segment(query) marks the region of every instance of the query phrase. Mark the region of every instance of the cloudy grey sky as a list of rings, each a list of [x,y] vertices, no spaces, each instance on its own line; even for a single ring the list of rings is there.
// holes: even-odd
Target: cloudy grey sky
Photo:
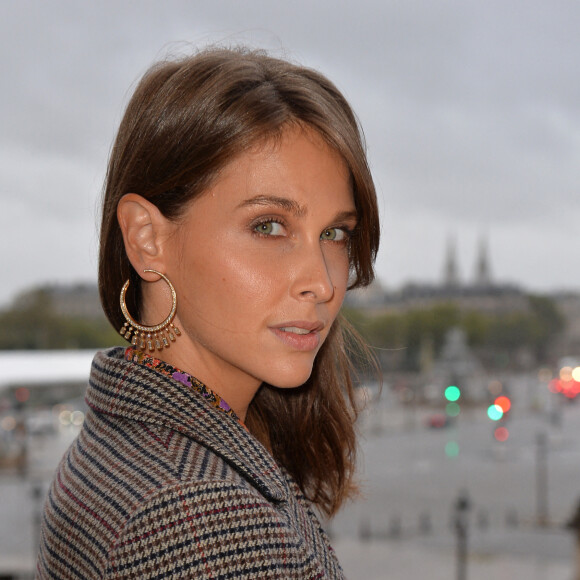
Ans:
[[[286,3],[273,0],[55,1],[1,0],[0,5],[0,170],[2,273],[0,304],[6,304],[15,293],[34,284],[95,280],[96,272],[98,204],[108,151],[132,85],[154,60],[213,42],[257,45],[321,70],[339,86],[356,109],[366,133],[370,159],[380,194],[384,236],[378,262],[379,279],[390,288],[410,280],[436,282],[441,278],[446,241],[453,236],[458,247],[460,273],[465,280],[472,278],[478,239],[487,237],[494,279],[501,282],[516,282],[531,290],[580,289],[580,3],[575,0],[357,0],[295,0]]]

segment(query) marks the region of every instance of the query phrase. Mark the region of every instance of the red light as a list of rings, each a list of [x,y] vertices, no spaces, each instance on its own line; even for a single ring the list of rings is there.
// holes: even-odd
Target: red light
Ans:
[[[572,399],[579,395],[580,395],[580,382],[572,379],[568,380],[558,379],[553,379],[549,384],[549,388],[552,393],[560,393],[568,398]]]
[[[494,404],[499,406],[502,410],[504,414],[508,412],[511,407],[511,403],[510,399],[506,396],[500,396],[495,399]]]
[[[564,385],[562,391],[565,396],[571,399],[575,398],[579,394],[580,390],[580,384],[576,381],[567,381]]]
[[[499,441],[503,442],[507,440],[509,436],[509,432],[507,428],[502,426],[495,429],[494,434],[495,439]]]

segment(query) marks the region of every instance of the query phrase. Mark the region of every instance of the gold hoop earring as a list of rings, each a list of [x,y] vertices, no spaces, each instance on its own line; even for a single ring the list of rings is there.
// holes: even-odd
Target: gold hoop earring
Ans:
[[[126,293],[130,283],[130,278],[126,281],[122,288],[120,296],[120,305],[122,313],[127,321],[119,332],[125,339],[130,341],[133,346],[139,346],[142,350],[146,347],[151,351],[157,350],[161,351],[165,347],[169,347],[171,342],[175,341],[176,337],[181,335],[179,328],[172,323],[177,307],[177,298],[175,289],[169,280],[164,274],[152,269],[147,269],[143,272],[151,272],[160,276],[168,285],[170,289],[172,297],[172,307],[170,312],[166,319],[159,324],[152,326],[147,326],[139,324],[129,313],[125,302]]]

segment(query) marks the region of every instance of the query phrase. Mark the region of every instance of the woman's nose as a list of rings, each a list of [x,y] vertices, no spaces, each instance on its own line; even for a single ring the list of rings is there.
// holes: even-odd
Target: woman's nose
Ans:
[[[307,245],[297,257],[297,263],[295,269],[295,279],[293,283],[293,291],[296,297],[303,300],[310,300],[314,302],[327,302],[334,296],[334,287],[330,270],[322,248],[319,242],[317,244]]]

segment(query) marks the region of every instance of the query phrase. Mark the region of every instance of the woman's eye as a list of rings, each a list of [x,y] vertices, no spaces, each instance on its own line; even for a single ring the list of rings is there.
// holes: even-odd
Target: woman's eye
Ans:
[[[283,227],[280,223],[273,221],[267,221],[259,224],[254,228],[256,232],[265,235],[275,236],[279,236],[283,235]]]
[[[346,240],[348,236],[344,229],[338,228],[328,228],[322,232],[321,237],[322,240],[338,241],[342,241]]]

